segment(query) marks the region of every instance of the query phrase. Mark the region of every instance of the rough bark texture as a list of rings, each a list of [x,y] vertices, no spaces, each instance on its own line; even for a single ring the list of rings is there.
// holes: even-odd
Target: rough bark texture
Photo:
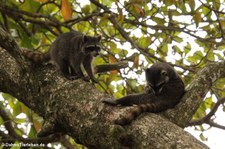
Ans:
[[[214,63],[210,63],[197,73],[193,81],[188,86],[186,90],[187,91],[182,100],[173,110],[168,110],[164,113],[162,115],[170,119],[170,120],[183,128],[186,126],[202,102],[202,101],[212,86],[212,85],[217,79],[225,77],[225,61],[221,61],[223,62]]]
[[[122,127],[117,125],[113,125],[112,121],[116,119],[126,112],[130,108],[113,107],[105,105],[100,100],[110,97],[107,95],[98,91],[93,84],[80,80],[70,81],[65,79],[51,65],[41,66],[29,65],[29,63],[24,61],[19,54],[18,47],[11,37],[0,28],[0,46],[5,48],[0,48],[0,91],[8,93],[15,97],[37,113],[42,116],[48,121],[55,124],[60,131],[73,137],[78,142],[90,148],[106,149],[107,148],[133,148],[137,149],[144,148],[152,149],[159,148],[207,148],[207,147],[181,128],[185,127],[200,104],[203,98],[210,88],[212,83],[217,79],[225,76],[224,62],[220,62],[206,66],[196,77],[179,105],[175,109],[169,110],[159,115],[150,113],[142,115],[129,126]]]

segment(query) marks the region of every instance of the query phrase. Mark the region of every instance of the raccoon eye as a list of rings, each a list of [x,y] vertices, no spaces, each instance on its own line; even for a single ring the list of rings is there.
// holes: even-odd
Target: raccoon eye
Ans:
[[[167,71],[163,70],[161,72],[162,77],[163,76],[167,76]]]

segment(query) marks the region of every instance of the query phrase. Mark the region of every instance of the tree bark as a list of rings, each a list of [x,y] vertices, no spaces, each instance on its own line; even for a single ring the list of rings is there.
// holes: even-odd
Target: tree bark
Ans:
[[[129,125],[123,127],[112,124],[113,120],[117,119],[123,114],[133,107],[112,107],[101,103],[101,99],[110,98],[107,94],[102,93],[97,90],[93,84],[79,80],[70,81],[65,79],[52,65],[33,65],[22,58],[19,51],[19,47],[10,35],[9,35],[0,28],[0,47],[0,57],[1,61],[0,66],[0,91],[11,94],[45,119],[46,124],[50,123],[50,127],[54,127],[52,131],[65,133],[73,137],[75,141],[84,145],[90,148],[96,148],[100,149],[111,148],[117,149],[128,148],[132,148],[136,149],[145,148],[151,149],[160,148],[209,148],[181,128],[185,127],[202,101],[205,95],[209,90],[213,82],[220,78],[225,76],[225,69],[224,71],[225,62],[221,62],[210,64],[200,71],[188,88],[187,92],[183,98],[181,103],[175,108],[162,113],[159,115],[151,113],[143,114]],[[48,128],[49,125],[43,125]]]

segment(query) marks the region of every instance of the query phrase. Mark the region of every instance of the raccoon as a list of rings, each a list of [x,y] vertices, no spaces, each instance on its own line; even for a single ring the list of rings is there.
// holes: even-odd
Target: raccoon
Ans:
[[[149,68],[145,70],[147,84],[145,93],[129,95],[116,100],[110,99],[103,100],[103,103],[108,104],[113,106],[120,105],[125,106],[129,106],[136,105],[128,114],[122,117],[122,118],[115,121],[115,124],[124,125],[126,125],[130,123],[138,116],[142,113],[145,112],[151,112],[156,113],[164,111],[170,108],[172,108],[179,103],[181,99],[185,92],[185,88],[183,82],[176,72],[171,66],[166,63],[163,63],[159,62],[154,64]]]
[[[51,60],[57,67],[65,77],[71,80],[75,79],[80,78],[84,79],[86,81],[90,79],[94,82],[97,82],[92,69],[92,62],[93,58],[99,55],[100,49],[101,49],[100,44],[101,36],[96,37],[88,36],[76,31],[69,31],[71,32],[64,33],[58,36],[58,38],[54,41],[50,47],[49,51],[45,54],[35,53],[30,51],[22,50],[22,52],[25,56],[31,60],[36,63],[40,63],[45,62]],[[85,77],[85,76],[81,68],[82,64],[89,78]]]

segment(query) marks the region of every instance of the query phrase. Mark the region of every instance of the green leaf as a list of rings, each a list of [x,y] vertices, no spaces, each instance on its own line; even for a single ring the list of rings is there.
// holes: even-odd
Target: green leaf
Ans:
[[[213,0],[213,7],[217,10],[221,9],[220,8],[221,3],[220,0]]]
[[[119,92],[116,92],[112,95],[117,99],[123,97],[124,95]]]
[[[133,88],[135,88],[137,85],[137,80],[135,79],[127,79],[126,81],[129,85],[130,86]]]
[[[174,55],[176,53],[180,53],[181,50],[180,49],[178,46],[175,45],[173,46],[172,47]]]
[[[204,54],[200,51],[196,51],[193,55],[188,57],[188,61],[190,62],[197,63],[202,59],[203,55]]]
[[[105,26],[107,25],[109,21],[108,22],[109,16],[110,15],[106,14],[101,18],[99,25],[104,27]]]
[[[167,53],[168,51],[168,44],[164,44],[166,45],[162,46],[161,50],[163,53]]]
[[[13,119],[16,123],[21,124],[21,123],[25,123],[27,121],[23,118],[17,118]]]
[[[194,113],[193,119],[199,119],[205,116],[206,114],[206,107],[204,103],[203,104],[202,103],[195,114]]]
[[[124,90],[124,86],[120,84],[116,86],[116,89],[119,91],[117,92],[122,92]]]
[[[184,52],[186,56],[191,50],[191,45],[188,41],[187,44],[184,48]]]
[[[17,100],[13,107],[13,115],[15,116],[21,113],[21,103],[18,101]]]
[[[155,16],[152,20],[158,24],[159,25],[163,25],[161,26],[165,25],[166,22],[165,19],[160,18],[156,17]]]
[[[85,5],[84,7],[83,5],[82,12],[86,14],[90,14],[92,10],[91,9],[90,5]]]
[[[203,135],[203,134],[202,132],[199,136],[202,141],[208,141],[208,138]]]
[[[151,41],[151,37],[143,37],[143,36],[139,38],[138,43],[140,47],[145,49],[146,48],[150,45]]]
[[[32,125],[28,134],[28,137],[31,138],[36,138],[36,135],[37,133],[34,127],[32,126],[34,125]]]
[[[206,98],[204,102],[204,106],[208,109],[211,109],[214,105],[215,104],[212,100],[212,96],[207,98]]]
[[[120,58],[123,58],[127,56],[128,54],[128,50],[123,49],[121,50],[120,50],[118,54]]]
[[[195,9],[195,0],[189,0],[189,5],[191,9],[191,11],[194,11]]]
[[[21,6],[20,5],[20,9],[24,10],[25,11],[32,12],[36,12],[37,8],[38,9],[40,5],[40,3],[36,2],[33,0],[25,0]]]
[[[193,17],[194,20],[196,24],[196,27],[198,27],[200,22],[201,22],[202,18],[201,16],[201,12],[196,12],[194,16]]]
[[[165,0],[164,3],[168,6],[170,6],[174,4],[174,0]]]
[[[115,1],[109,0],[100,0],[100,1],[102,4],[107,6],[110,7],[113,5],[111,4]]]
[[[21,147],[20,146],[20,142],[16,141],[14,144],[15,145],[11,145],[13,146],[9,149],[20,149]]]
[[[183,42],[183,39],[177,36],[173,38],[176,42],[180,43]]]
[[[84,21],[83,21],[81,22],[80,22],[76,24],[75,25],[74,27],[76,28],[74,29],[84,33],[89,31],[90,26],[88,22]]]
[[[0,117],[0,125],[4,124],[4,120]]]
[[[214,53],[210,51],[207,55],[207,59],[211,61],[214,61],[215,59],[215,54]]]

